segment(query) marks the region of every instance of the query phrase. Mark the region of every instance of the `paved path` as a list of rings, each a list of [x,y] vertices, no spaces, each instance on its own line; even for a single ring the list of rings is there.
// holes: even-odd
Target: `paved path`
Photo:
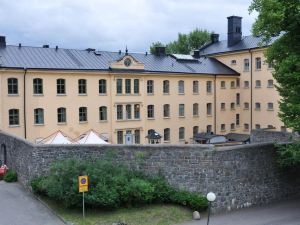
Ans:
[[[267,206],[244,209],[225,214],[216,215],[212,215],[210,219],[210,225],[300,225],[300,199],[296,200],[288,201],[272,204]],[[198,221],[193,221],[189,223],[181,224],[184,225],[207,225],[207,219],[206,217]]]
[[[0,225],[65,225],[55,216],[42,204],[38,201],[29,193],[24,190],[22,186],[18,183],[12,183],[8,184],[3,181],[0,181]]]

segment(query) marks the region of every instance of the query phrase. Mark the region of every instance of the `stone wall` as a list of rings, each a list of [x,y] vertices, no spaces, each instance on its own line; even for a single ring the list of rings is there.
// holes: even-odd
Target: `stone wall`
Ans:
[[[6,144],[8,153],[8,165],[12,168],[16,169],[21,178],[20,181],[26,186],[31,178],[48,172],[50,164],[57,159],[75,158],[82,159],[97,158],[102,159],[110,156],[117,162],[121,162],[126,164],[133,168],[145,171],[146,173],[153,174],[159,172],[163,174],[171,185],[178,188],[205,194],[210,191],[216,192],[217,196],[214,206],[214,211],[222,211],[263,204],[294,196],[300,193],[300,181],[290,174],[283,172],[277,167],[275,151],[272,144],[256,144],[216,148],[212,146],[192,145],[134,145],[130,146],[122,145],[107,145],[101,146],[97,145],[33,145],[27,142],[0,132],[0,144]]]
[[[290,142],[290,141],[299,137],[299,135],[295,133],[284,132],[268,130],[258,129],[251,131],[250,139],[251,143],[259,143],[272,142],[276,143],[283,142]]]

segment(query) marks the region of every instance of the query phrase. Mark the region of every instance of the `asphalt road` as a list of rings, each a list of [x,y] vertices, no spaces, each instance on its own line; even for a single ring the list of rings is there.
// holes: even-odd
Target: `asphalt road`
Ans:
[[[54,215],[42,204],[37,200],[29,193],[24,190],[22,186],[18,183],[12,183],[8,184],[3,181],[0,181],[0,225],[64,225],[64,223]]]
[[[267,206],[242,209],[241,210],[219,215],[212,215],[210,219],[210,225],[300,225],[300,199],[295,200],[291,200],[268,205]],[[207,225],[207,218],[205,217],[201,219],[201,220],[183,224],[182,225]]]

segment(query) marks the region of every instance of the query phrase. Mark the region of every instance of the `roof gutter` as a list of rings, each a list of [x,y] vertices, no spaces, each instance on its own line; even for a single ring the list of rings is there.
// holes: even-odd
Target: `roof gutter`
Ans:
[[[27,68],[24,67],[23,83],[23,89],[24,87],[23,94],[23,111],[24,115],[23,113],[24,119],[24,138],[27,139],[27,128],[26,117],[27,119],[26,114],[26,80]]]
[[[253,58],[251,49],[248,50],[250,54],[250,103],[251,101],[250,105],[251,109],[250,110],[250,132],[253,128],[253,70],[252,66],[253,62],[252,58]]]

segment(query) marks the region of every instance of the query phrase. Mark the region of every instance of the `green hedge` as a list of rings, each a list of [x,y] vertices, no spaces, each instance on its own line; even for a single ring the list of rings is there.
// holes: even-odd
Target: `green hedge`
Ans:
[[[57,201],[61,202],[67,207],[81,207],[82,195],[78,191],[78,175],[89,175],[89,191],[85,196],[85,201],[88,206],[106,209],[115,209],[121,207],[127,207],[143,205],[153,203],[173,203],[189,207],[194,210],[203,211],[207,206],[207,200],[203,196],[185,191],[179,191],[173,188],[160,176],[149,176],[137,171],[131,170],[126,166],[114,163],[110,161],[92,160],[81,161],[70,159],[69,160],[59,161],[51,165],[49,176],[35,178],[31,182],[31,186],[34,192],[43,195],[45,195]]]
[[[16,172],[12,170],[8,170],[6,174],[4,175],[3,180],[7,182],[17,182],[18,178],[17,179],[17,174]]]

